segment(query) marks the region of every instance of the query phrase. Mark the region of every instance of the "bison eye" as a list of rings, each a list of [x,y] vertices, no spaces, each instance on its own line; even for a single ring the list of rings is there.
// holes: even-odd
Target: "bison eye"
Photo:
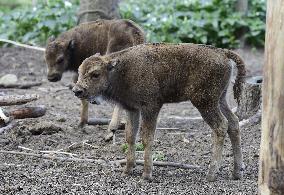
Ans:
[[[99,73],[95,72],[93,73],[91,73],[91,77],[93,78],[97,78],[101,75]]]
[[[58,58],[56,61],[57,64],[61,64],[64,60],[63,58]]]

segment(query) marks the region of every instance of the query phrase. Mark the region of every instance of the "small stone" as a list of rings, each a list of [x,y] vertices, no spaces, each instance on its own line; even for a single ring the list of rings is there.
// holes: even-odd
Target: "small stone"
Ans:
[[[13,74],[7,74],[5,75],[0,78],[0,85],[5,85],[3,86],[8,85],[15,84],[18,80],[17,76]]]
[[[57,133],[63,130],[62,127],[58,126],[48,122],[44,123],[38,124],[34,126],[33,125],[30,129],[29,127],[29,132],[33,135],[49,135]]]
[[[4,138],[0,138],[0,145],[4,146],[9,144],[11,142],[9,140]]]

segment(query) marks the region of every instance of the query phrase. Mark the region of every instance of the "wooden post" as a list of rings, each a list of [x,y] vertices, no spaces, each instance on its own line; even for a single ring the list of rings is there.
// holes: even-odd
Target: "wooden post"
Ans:
[[[265,47],[265,62],[263,84],[263,104],[262,127],[261,146],[259,168],[259,194],[264,195],[284,195],[284,0],[267,0],[266,40]]]

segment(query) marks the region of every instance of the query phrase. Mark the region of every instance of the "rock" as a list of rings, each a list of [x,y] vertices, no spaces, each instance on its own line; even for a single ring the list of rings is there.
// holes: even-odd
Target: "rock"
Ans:
[[[43,122],[45,123],[40,123],[35,125],[35,126],[30,127],[29,130],[32,135],[49,135],[57,133],[63,130],[62,127],[56,125],[48,122]]]
[[[3,76],[0,78],[0,85],[4,85],[3,86],[14,84],[17,83],[18,79],[16,75],[12,74],[7,74]]]
[[[4,138],[0,138],[0,146],[4,146],[9,144],[11,142],[9,140]]]

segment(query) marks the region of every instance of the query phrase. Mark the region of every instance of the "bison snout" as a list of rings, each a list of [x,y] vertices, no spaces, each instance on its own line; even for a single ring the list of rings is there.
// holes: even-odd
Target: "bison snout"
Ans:
[[[53,75],[48,75],[48,77],[47,77],[50,82],[56,82],[60,80],[61,80],[62,75],[58,74],[51,74]]]
[[[83,88],[76,85],[75,85],[72,90],[76,97],[77,96],[79,98],[83,98],[86,90]]]

